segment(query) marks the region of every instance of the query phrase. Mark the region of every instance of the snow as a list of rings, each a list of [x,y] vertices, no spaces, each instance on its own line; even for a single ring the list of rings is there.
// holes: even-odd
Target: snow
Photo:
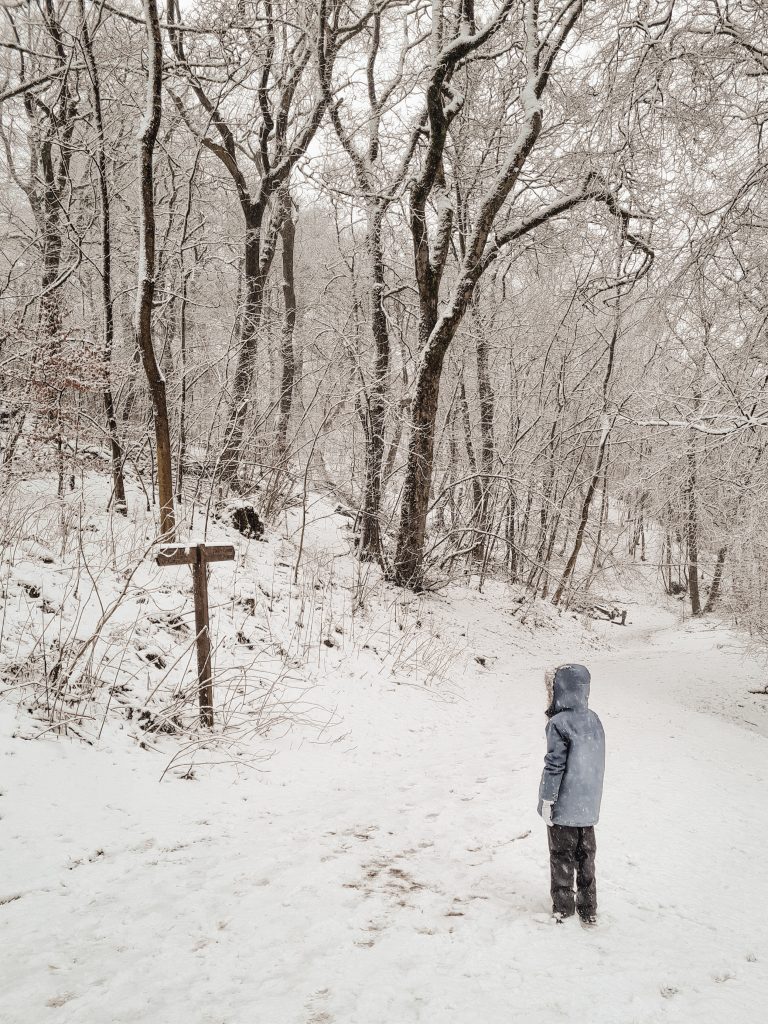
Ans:
[[[526,83],[521,92],[521,102],[525,116],[527,122],[531,122],[535,117],[541,116],[542,108],[541,101],[536,91],[536,81],[529,78]]]
[[[625,628],[562,616],[542,603],[524,610],[499,583],[482,592],[455,585],[437,594],[408,598],[374,579],[357,583],[346,522],[320,499],[312,503],[298,587],[291,583],[299,511],[286,518],[286,537],[239,544],[239,562],[214,565],[210,583],[218,639],[217,666],[233,672],[237,660],[227,632],[249,621],[268,626],[275,646],[284,646],[307,709],[293,728],[268,730],[252,739],[260,756],[251,767],[220,746],[218,767],[197,759],[192,779],[167,764],[183,744],[176,737],[143,736],[136,723],[111,712],[93,746],[48,734],[32,740],[31,717],[9,699],[0,704],[0,925],[5,943],[0,968],[2,1024],[38,1021],[187,1024],[410,1024],[414,1022],[588,1021],[592,1024],[715,1024],[762,1019],[768,992],[768,884],[763,864],[768,835],[764,806],[768,768],[768,700],[747,692],[764,685],[764,666],[723,623],[686,623],[677,604],[658,609],[638,597]],[[597,830],[600,922],[593,930],[550,921],[545,827],[535,812],[544,749],[544,665],[581,660],[593,671],[592,703],[606,726],[608,757],[603,815]],[[1,575],[13,610],[35,601],[13,581],[41,582],[52,603],[71,593],[70,564],[50,538],[54,564],[36,557],[32,542]],[[149,560],[139,575],[158,606],[184,615],[189,570],[151,568]],[[235,615],[222,597],[233,584],[256,600],[259,616]],[[158,629],[148,637],[168,657],[173,635]],[[2,631],[18,645],[16,609]],[[353,597],[366,605],[354,618],[348,613]],[[81,623],[87,594],[82,588],[76,622]],[[309,591],[323,598],[312,618]]]

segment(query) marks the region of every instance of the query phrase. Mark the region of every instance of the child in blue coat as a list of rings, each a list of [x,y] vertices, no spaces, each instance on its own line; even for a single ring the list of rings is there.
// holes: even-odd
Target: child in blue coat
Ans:
[[[561,921],[578,911],[581,920],[588,925],[596,923],[597,903],[595,873],[595,826],[598,822],[603,788],[605,753],[604,731],[599,718],[588,706],[590,674],[585,666],[567,663],[547,675],[549,703],[546,713],[549,719],[546,729],[547,749],[539,792],[539,811],[548,827],[553,911],[556,920]],[[574,894],[574,874],[577,888]]]

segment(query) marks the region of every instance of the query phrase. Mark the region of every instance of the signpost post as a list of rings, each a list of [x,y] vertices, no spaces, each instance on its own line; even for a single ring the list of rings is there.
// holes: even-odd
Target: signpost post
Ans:
[[[207,563],[235,559],[235,548],[230,545],[207,545],[203,543],[162,545],[156,559],[158,566],[189,564],[192,570],[193,578],[198,677],[198,688],[201,724],[205,727],[213,727],[213,685],[211,665],[211,648],[207,580]]]

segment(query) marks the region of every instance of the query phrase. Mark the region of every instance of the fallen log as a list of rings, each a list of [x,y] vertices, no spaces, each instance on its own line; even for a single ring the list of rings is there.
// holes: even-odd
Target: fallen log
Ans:
[[[602,617],[615,624],[626,625],[627,610],[616,607],[610,608],[602,605],[594,604],[591,609],[593,617]]]

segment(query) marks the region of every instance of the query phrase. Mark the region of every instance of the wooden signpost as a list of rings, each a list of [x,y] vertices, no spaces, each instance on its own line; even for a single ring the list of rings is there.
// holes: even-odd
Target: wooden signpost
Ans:
[[[195,614],[200,720],[203,727],[211,727],[213,723],[213,685],[211,665],[211,648],[207,580],[207,563],[235,559],[235,548],[230,545],[208,545],[204,543],[165,545],[161,547],[156,559],[158,565],[165,566],[188,564],[192,567]]]

